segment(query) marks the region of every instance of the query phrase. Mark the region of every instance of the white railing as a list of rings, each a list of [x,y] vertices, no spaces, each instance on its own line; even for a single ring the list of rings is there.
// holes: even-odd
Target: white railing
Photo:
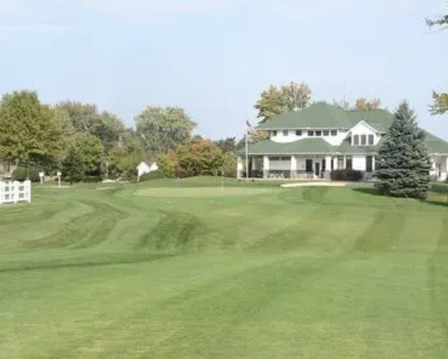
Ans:
[[[27,180],[23,182],[13,181],[0,181],[0,205],[10,203],[27,202],[31,202],[31,181]]]

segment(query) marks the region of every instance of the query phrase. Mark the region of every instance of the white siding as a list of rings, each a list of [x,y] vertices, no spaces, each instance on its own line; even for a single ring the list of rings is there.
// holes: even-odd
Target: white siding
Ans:
[[[270,131],[269,137],[273,141],[279,143],[288,143],[297,141],[301,139],[308,138],[321,138],[325,140],[332,145],[336,146],[340,145],[347,135],[349,131],[342,131],[338,130],[337,136],[331,136],[331,129],[329,136],[308,136],[308,130],[301,130],[302,136],[296,136],[296,130],[287,130],[287,135],[284,134],[283,130],[278,130],[276,136],[273,136],[273,131]],[[309,130],[314,132],[317,130]],[[324,130],[318,130],[323,131]]]
[[[338,146],[341,145],[341,144],[347,136],[348,132],[346,131],[342,131],[338,130],[338,132],[337,136],[322,137],[327,141],[327,142],[334,146]]]
[[[306,133],[302,131],[302,136],[297,136],[296,134],[296,130],[279,130],[278,129],[276,137],[272,135],[272,131],[270,131],[270,139],[275,142],[280,143],[287,143],[296,141],[305,137],[306,137]],[[284,132],[282,131],[287,131],[287,135],[285,136]]]
[[[366,169],[366,156],[353,156],[353,170],[365,171]]]
[[[291,160],[286,161],[274,161],[270,160],[270,164],[269,169],[272,170],[283,170],[287,171],[291,170]]]
[[[352,141],[353,141],[354,136],[357,135],[360,137],[360,141],[362,135],[366,135],[367,137],[367,146],[369,145],[368,142],[368,136],[373,134],[374,138],[374,145],[375,145],[379,142],[380,138],[376,132],[372,131],[372,129],[364,124],[363,122],[359,122],[351,131]]]
[[[297,163],[297,170],[300,171],[305,171],[306,169],[306,159],[304,158],[299,157],[296,159]]]

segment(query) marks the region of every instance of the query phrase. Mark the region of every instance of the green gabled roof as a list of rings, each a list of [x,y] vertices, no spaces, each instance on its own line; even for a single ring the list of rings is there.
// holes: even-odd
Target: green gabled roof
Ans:
[[[351,119],[352,123],[352,127],[361,121],[365,122],[380,132],[386,132],[388,128],[391,124],[393,120],[393,114],[386,110],[380,109],[376,110],[372,110],[366,111],[355,110],[347,111],[347,116]]]
[[[339,107],[328,104],[324,102],[320,102],[314,104],[309,107],[298,112],[291,112],[285,113],[259,124],[256,128],[267,130],[271,129],[275,130],[290,129],[304,129],[309,128],[332,129],[330,128],[338,129],[343,128],[348,129],[354,126],[352,119],[348,116],[347,112]]]
[[[322,102],[318,102],[303,110],[296,112],[290,112],[282,114],[259,124],[257,128],[263,130],[301,129],[349,129],[353,127],[361,121],[364,121],[377,130],[381,132],[385,132],[392,122],[393,118],[393,114],[386,110],[379,109],[379,110],[362,111],[358,110],[345,110],[337,106]]]
[[[448,143],[445,141],[433,135],[427,131],[424,130],[425,136],[425,141],[427,145],[430,154],[448,154]]]
[[[280,143],[269,140],[264,140],[253,144],[249,144],[249,155],[282,155],[307,154],[330,154],[335,152],[335,148],[323,139],[321,138],[306,138],[294,142],[286,143]],[[245,154],[245,148],[238,150],[238,154]]]

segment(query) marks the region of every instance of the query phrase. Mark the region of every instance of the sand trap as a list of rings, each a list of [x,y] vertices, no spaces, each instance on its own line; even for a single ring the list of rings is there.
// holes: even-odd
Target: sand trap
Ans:
[[[284,184],[280,186],[284,188],[305,187],[339,187],[360,188],[371,188],[373,187],[373,183],[369,182],[346,182],[326,181],[317,181],[313,182],[304,182]]]

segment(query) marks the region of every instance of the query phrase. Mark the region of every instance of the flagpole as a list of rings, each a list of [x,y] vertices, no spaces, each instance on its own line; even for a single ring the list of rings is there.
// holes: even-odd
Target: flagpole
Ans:
[[[248,129],[246,125],[245,145],[246,149],[246,180],[250,179],[249,178],[249,165],[248,148],[249,148],[248,141]]]

